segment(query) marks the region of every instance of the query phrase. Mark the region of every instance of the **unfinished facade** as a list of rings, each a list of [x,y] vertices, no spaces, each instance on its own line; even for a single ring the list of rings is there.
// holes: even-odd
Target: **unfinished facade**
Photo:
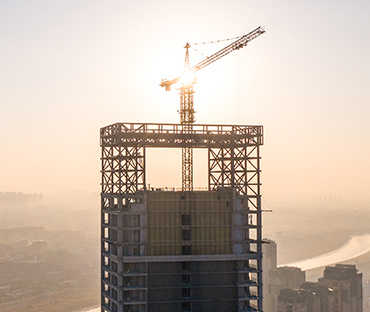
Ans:
[[[181,124],[157,124],[117,123],[101,129],[102,166],[101,221],[101,312],[146,311],[185,311],[201,312],[262,311],[262,233],[260,179],[260,147],[263,143],[263,130],[261,126],[192,125],[190,131]],[[208,150],[208,191],[165,190],[154,188],[148,189],[146,182],[146,148],[204,148]]]

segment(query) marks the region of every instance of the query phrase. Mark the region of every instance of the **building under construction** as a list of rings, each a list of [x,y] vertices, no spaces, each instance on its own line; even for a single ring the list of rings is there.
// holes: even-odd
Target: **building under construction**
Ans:
[[[260,179],[260,147],[263,143],[263,126],[194,124],[193,113],[192,88],[192,84],[180,87],[181,103],[181,124],[118,123],[101,128],[100,141],[102,151],[101,240],[101,312],[128,312],[165,312],[182,311],[203,312],[262,311],[262,233]],[[147,148],[182,148],[182,186],[180,190],[148,187],[146,179],[146,152]],[[208,149],[208,188],[202,191],[193,189],[193,152],[195,148]],[[240,48],[242,43],[236,41],[232,49]],[[162,83],[167,89],[176,79],[167,83]],[[254,34],[250,33],[249,40]]]

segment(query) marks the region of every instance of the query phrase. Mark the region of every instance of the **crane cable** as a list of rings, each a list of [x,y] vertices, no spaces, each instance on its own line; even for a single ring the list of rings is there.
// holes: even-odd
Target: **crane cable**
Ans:
[[[236,123],[240,125],[240,73],[241,75],[240,70],[239,61],[240,63],[239,57],[239,53],[236,53],[236,84],[235,95],[236,99],[235,102],[236,110],[235,108],[236,114]],[[236,37],[225,39],[214,41],[213,41],[198,43],[187,44],[188,47],[192,49],[206,58],[210,58],[209,57],[193,47],[193,45],[197,45],[206,44],[217,43],[232,40],[236,40],[242,37],[243,36],[239,36],[237,37]]]
[[[242,37],[243,36],[237,36],[239,37],[227,38],[229,39],[224,39],[213,41],[204,42],[194,43],[189,44],[191,45],[196,45],[209,44],[222,42],[232,40],[238,39]]]
[[[236,37],[224,39],[213,41],[204,42],[194,43],[188,44],[190,48],[191,48],[196,52],[197,52],[203,56],[207,58],[209,57],[193,47],[193,45],[198,45],[209,44],[222,42],[226,41],[235,40],[240,38],[243,36],[239,36],[237,37]]]
[[[191,46],[189,47],[194,50],[196,52],[197,52],[206,58],[208,58],[208,56],[199,51]]]
[[[240,55],[238,52],[240,51],[236,51],[236,58],[235,56],[236,62],[236,88],[235,92],[236,100],[236,123],[239,124],[240,124],[240,101],[240,78],[241,74],[240,69],[241,68],[240,63]]]

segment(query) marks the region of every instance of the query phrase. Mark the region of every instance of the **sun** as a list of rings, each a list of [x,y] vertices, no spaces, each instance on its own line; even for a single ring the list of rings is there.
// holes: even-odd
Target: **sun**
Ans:
[[[179,81],[182,85],[187,86],[194,84],[195,84],[196,80],[196,77],[194,73],[189,71],[185,71],[180,77],[180,81]]]

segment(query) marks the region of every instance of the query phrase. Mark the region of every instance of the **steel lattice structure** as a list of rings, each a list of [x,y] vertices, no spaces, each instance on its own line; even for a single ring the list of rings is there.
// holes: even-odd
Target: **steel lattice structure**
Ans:
[[[102,164],[102,192],[109,194],[134,194],[139,191],[146,189],[145,170],[145,148],[153,147],[162,148],[167,147],[187,149],[200,148],[208,148],[209,190],[214,190],[220,187],[232,187],[237,190],[237,194],[258,197],[260,191],[259,146],[263,144],[263,127],[259,126],[182,124],[118,123],[101,129]]]
[[[182,127],[183,132],[188,135],[191,135],[194,121],[194,103],[193,98],[194,90],[192,86],[185,86],[183,85],[180,89],[180,120]],[[190,145],[182,148],[182,191],[193,191],[193,149]],[[184,143],[187,143],[188,139],[185,139]]]
[[[112,270],[112,263],[120,263],[124,260],[119,255],[124,252],[120,224],[116,216],[125,215],[129,205],[142,202],[144,193],[150,191],[146,185],[146,148],[180,148],[184,149],[203,148],[208,149],[208,191],[214,191],[224,188],[233,188],[244,208],[243,214],[250,220],[255,220],[251,223],[238,225],[241,231],[245,232],[246,239],[242,241],[245,258],[244,263],[238,274],[256,274],[257,278],[238,285],[239,291],[239,311],[262,311],[262,227],[260,181],[260,147],[263,143],[263,126],[232,125],[180,124],[132,123],[116,123],[100,129],[100,134],[102,177],[101,181],[102,191],[102,298],[109,298],[109,302],[132,304],[124,298],[125,288],[114,286],[123,278]],[[145,246],[141,242],[133,252],[145,257]],[[102,311],[114,311],[107,305],[102,302]],[[146,306],[145,298],[135,304]],[[104,220],[103,215],[109,215],[108,220]],[[106,259],[113,261],[109,266]],[[107,286],[111,293],[104,290]],[[118,271],[122,269],[119,264]]]

